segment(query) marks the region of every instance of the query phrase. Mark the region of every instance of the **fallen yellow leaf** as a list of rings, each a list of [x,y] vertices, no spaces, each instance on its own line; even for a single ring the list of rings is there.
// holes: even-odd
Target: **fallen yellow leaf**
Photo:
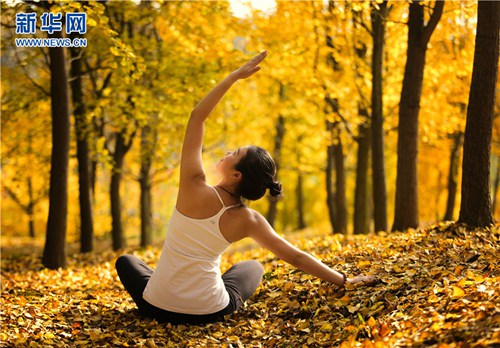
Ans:
[[[367,322],[367,324],[371,327],[372,327],[376,326],[377,322],[376,321],[373,317],[370,317]]]
[[[465,294],[465,292],[461,287],[453,285],[452,287],[453,289],[453,293],[452,297],[455,298],[459,298],[464,296]]]

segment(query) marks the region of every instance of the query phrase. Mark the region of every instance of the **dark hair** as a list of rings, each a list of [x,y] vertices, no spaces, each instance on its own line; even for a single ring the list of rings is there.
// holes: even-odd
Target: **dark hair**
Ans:
[[[260,147],[251,145],[248,148],[246,156],[244,157],[236,164],[235,169],[242,173],[242,179],[239,186],[239,194],[244,198],[248,200],[257,200],[264,196],[268,188],[271,197],[282,198],[282,185],[276,180],[276,165],[270,154],[264,149]]]

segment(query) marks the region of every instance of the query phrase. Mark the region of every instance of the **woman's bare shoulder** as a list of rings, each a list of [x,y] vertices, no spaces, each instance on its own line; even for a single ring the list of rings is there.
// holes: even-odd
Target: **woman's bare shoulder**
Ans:
[[[196,185],[186,185],[179,188],[176,204],[177,209],[182,212],[191,217],[199,218],[203,218],[217,213],[217,210],[220,203],[212,187],[203,183],[199,183]]]
[[[235,214],[238,218],[239,221],[242,226],[249,227],[255,227],[265,222],[266,220],[259,212],[244,205],[235,209]]]

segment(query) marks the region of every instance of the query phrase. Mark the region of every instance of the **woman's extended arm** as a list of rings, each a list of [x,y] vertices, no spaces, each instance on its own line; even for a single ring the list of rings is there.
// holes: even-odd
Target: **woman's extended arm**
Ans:
[[[187,179],[193,179],[200,178],[204,181],[204,172],[202,164],[202,150],[204,130],[204,123],[212,111],[224,95],[237,80],[248,78],[260,69],[259,64],[264,60],[267,55],[267,51],[264,51],[230,74],[220,82],[198,103],[192,111],[187,127],[182,150],[181,163],[181,183]]]
[[[375,281],[374,276],[357,276],[353,278],[345,278],[343,274],[332,269],[311,255],[298,249],[289,243],[277,234],[265,219],[260,214],[255,213],[253,217],[252,229],[250,235],[251,238],[264,247],[286,262],[307,273],[315,276],[321,279],[337,285],[344,285],[347,283],[364,283],[369,284]]]

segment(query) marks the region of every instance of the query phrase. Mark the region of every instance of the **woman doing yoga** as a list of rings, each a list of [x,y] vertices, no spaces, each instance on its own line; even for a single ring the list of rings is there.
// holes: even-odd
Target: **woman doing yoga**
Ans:
[[[237,263],[221,276],[220,265],[221,255],[230,244],[249,237],[281,259],[305,272],[337,285],[371,281],[373,277],[361,276],[350,278],[330,268],[314,257],[296,248],[276,233],[264,217],[244,204],[242,200],[257,200],[264,196],[268,189],[271,196],[281,196],[282,185],[275,180],[276,168],[274,161],[266,150],[256,146],[245,146],[229,152],[215,165],[221,179],[216,186],[208,186],[202,162],[202,149],[205,121],[230,87],[239,80],[248,78],[261,69],[259,65],[266,57],[268,52],[264,51],[230,74],[214,87],[194,108],[188,122],[181,155],[179,191],[176,204],[168,227],[168,231],[161,255],[155,271],[133,255],[123,255],[116,260],[116,268],[121,281],[135,302],[141,314],[162,322],[199,324],[217,321],[238,309],[254,292],[262,280],[263,268],[257,261],[251,260]]]

